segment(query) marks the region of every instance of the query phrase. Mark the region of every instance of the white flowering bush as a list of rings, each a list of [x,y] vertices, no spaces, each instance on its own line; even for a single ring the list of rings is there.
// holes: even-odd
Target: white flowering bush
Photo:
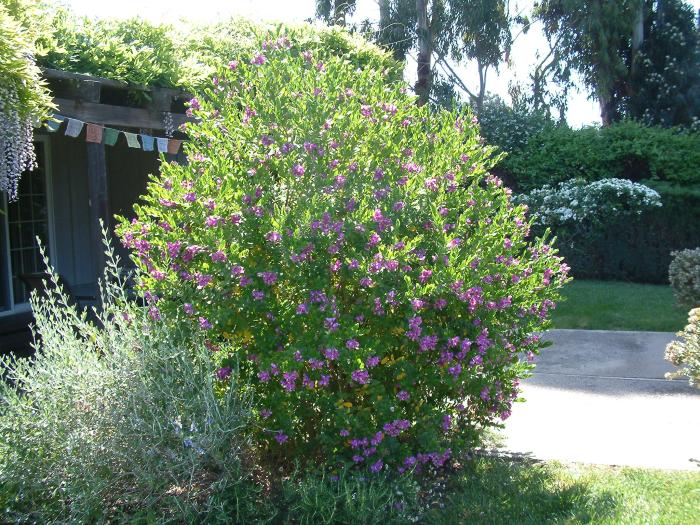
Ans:
[[[516,197],[520,202],[528,206],[536,224],[547,227],[577,226],[583,223],[604,223],[612,218],[624,215],[641,215],[645,210],[662,205],[659,193],[647,186],[624,179],[609,178],[589,183],[579,179],[567,181],[554,186],[546,185],[527,194]]]
[[[680,340],[673,341],[666,346],[665,358],[680,369],[675,372],[667,373],[666,377],[670,379],[685,376],[689,378],[690,384],[700,388],[700,308],[695,308],[689,312],[688,324],[685,329],[677,334],[680,338]]]
[[[589,183],[581,179],[574,179],[554,185],[547,185],[523,195],[515,196],[515,202],[528,206],[533,222],[532,230],[535,235],[542,235],[550,230],[557,238],[559,247],[566,258],[571,262],[576,275],[580,270],[585,274],[588,268],[601,268],[605,263],[601,258],[600,245],[608,242],[613,227],[620,219],[629,220],[636,219],[647,211],[661,206],[661,197],[656,191],[644,185],[624,179],[608,178]]]

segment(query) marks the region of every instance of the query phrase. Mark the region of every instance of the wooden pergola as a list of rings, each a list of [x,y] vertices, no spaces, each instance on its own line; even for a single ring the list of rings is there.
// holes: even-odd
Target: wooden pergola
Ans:
[[[185,115],[185,102],[192,96],[179,90],[124,83],[110,79],[79,74],[53,69],[44,69],[43,73],[53,94],[58,114],[85,122],[120,128],[145,129],[151,132],[165,130],[167,121],[174,130],[178,130],[181,124],[193,120]],[[111,228],[105,147],[104,143],[87,142],[87,167],[89,190],[89,204],[93,235],[92,241],[97,255],[97,274],[101,275],[105,265],[100,226],[100,222]],[[135,98],[142,100],[141,104],[132,104]],[[166,155],[171,160],[175,159],[173,155]]]

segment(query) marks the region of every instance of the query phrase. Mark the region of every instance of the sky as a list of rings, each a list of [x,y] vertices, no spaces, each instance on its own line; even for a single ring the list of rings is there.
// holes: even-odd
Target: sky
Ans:
[[[122,18],[139,17],[155,22],[174,23],[182,19],[203,22],[219,21],[235,15],[257,20],[291,22],[301,22],[313,17],[315,10],[315,0],[118,0],[114,1],[100,0],[62,0],[64,4],[70,6],[77,14],[98,17],[117,17]],[[535,26],[525,35],[518,37],[511,54],[510,66],[502,65],[497,72],[489,71],[486,90],[497,94],[509,101],[508,90],[509,82],[526,81],[528,70],[535,61],[536,51],[546,49],[546,42],[539,27]],[[575,127],[600,122],[597,102],[588,99],[588,95],[584,89],[570,93],[567,117],[570,125]],[[376,20],[380,17],[376,0],[357,0],[357,10],[352,20],[358,21],[368,18]],[[468,86],[476,88],[478,84],[476,70],[468,66],[457,68],[458,73]],[[535,0],[514,0],[511,7],[517,11],[523,10],[527,13]],[[409,81],[413,80],[415,70],[409,60],[406,77]],[[690,0],[696,11],[700,8],[700,0]]]

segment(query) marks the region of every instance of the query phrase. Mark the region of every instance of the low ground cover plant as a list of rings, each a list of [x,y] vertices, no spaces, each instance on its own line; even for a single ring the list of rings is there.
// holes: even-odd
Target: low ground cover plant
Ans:
[[[488,174],[493,149],[483,146],[472,116],[418,107],[403,85],[389,82],[384,72],[358,68],[339,58],[320,59],[313,51],[300,50],[283,35],[267,40],[250,61],[232,61],[215,79],[207,91],[190,102],[190,111],[200,122],[187,126],[189,166],[163,164],[160,176],[154,178],[133,222],[123,221],[119,232],[144,274],[142,286],[150,301],[150,316],[165,323],[179,323],[208,338],[222,392],[231,388],[229,376],[236,366],[254,394],[254,442],[268,462],[289,467],[292,459],[337,470],[353,467],[369,473],[413,471],[442,466],[477,442],[481,430],[507,418],[529,364],[520,358],[536,353],[541,346],[536,332],[547,326],[547,318],[558,297],[557,289],[566,279],[567,267],[543,239],[528,241],[529,224],[524,207],[514,205],[499,179]]]
[[[676,294],[676,296],[680,304],[691,307],[700,305],[700,247],[692,250],[690,249],[672,252],[673,259],[669,267],[669,280]]]

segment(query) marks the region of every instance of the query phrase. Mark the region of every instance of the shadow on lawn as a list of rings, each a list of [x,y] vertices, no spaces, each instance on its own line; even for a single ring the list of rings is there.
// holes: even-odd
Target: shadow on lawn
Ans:
[[[467,523],[510,524],[585,523],[616,515],[617,502],[614,494],[608,490],[592,487],[568,473],[566,468],[555,464],[538,462],[529,458],[520,456],[498,457],[479,457],[464,466],[461,471],[451,477],[446,486],[447,501],[443,509],[436,508],[431,511],[426,522],[444,524]]]

